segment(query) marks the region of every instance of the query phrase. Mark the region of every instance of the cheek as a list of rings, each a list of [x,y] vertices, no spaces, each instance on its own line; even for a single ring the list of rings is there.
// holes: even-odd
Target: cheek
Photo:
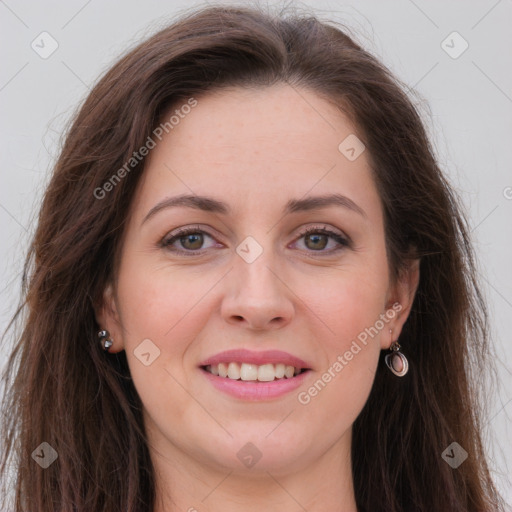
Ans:
[[[301,389],[297,397],[297,401],[302,409],[302,416],[310,429],[314,429],[319,417],[324,419],[322,428],[325,433],[329,432],[341,434],[348,431],[362,410],[367,400],[373,384],[375,370],[378,359],[378,352],[370,347],[357,342],[353,344],[350,343],[341,350],[324,371],[319,373],[307,388]]]
[[[151,338],[165,351],[180,349],[180,345],[185,345],[184,341],[201,328],[198,318],[197,310],[201,310],[201,299],[212,287],[218,279],[215,273],[204,272],[199,276],[192,275],[189,271],[169,266],[147,264],[149,258],[143,256],[127,258],[120,271],[118,293],[122,300],[121,320],[124,330],[125,344],[130,345],[136,344],[138,339]],[[191,317],[195,317],[195,321],[191,322]]]
[[[118,293],[122,300],[121,321],[123,328],[123,341],[132,380],[147,413],[154,420],[159,417],[163,425],[167,422],[169,413],[185,422],[193,422],[197,413],[197,407],[186,391],[189,387],[189,370],[193,360],[189,353],[194,341],[199,335],[208,316],[208,302],[200,300],[212,287],[216,280],[214,276],[206,276],[193,280],[185,278],[185,272],[174,272],[168,268],[145,268],[143,263],[127,259],[119,275]]]
[[[385,300],[388,276],[384,259],[384,265],[378,264],[357,268],[346,269],[334,279],[323,283],[316,292],[309,292],[307,301],[312,305],[311,309],[318,312],[324,326],[316,341],[325,353],[327,361],[324,368],[320,369],[314,382],[307,388],[301,389],[297,400],[308,412],[305,417],[308,422],[329,412],[329,420],[334,428],[341,432],[345,431],[353,423],[363,407],[371,390],[380,352],[380,336],[385,335],[389,318],[385,316]]]
[[[321,321],[319,332],[322,332],[322,340],[318,340],[328,354],[330,361],[339,354],[350,348],[351,341],[357,339],[363,342],[366,335],[370,329],[372,334],[371,339],[376,350],[380,350],[379,343],[380,334],[386,329],[379,320],[385,310],[386,296],[388,285],[388,276],[386,264],[377,259],[364,265],[347,266],[338,272],[321,281],[317,287],[312,287],[306,282],[299,293],[300,296]],[[377,330],[373,329],[377,322]]]
[[[118,294],[121,304],[120,315],[124,348],[134,383],[144,403],[150,406],[162,407],[163,397],[174,396],[173,407],[177,404],[176,397],[181,396],[182,390],[179,383],[186,385],[187,371],[194,360],[189,353],[194,341],[199,335],[211,312],[207,300],[201,300],[214,285],[218,277],[207,273],[192,279],[190,273],[167,267],[148,266],[147,261],[135,256],[126,256],[119,273]]]
[[[383,302],[381,294],[373,293],[371,289],[354,285],[346,286],[341,292],[325,297],[322,311],[326,314],[323,318],[330,330],[325,329],[323,339],[318,339],[326,356],[327,364],[317,372],[314,381],[310,382],[308,387],[302,388],[297,397],[298,402],[305,412],[305,420],[313,428],[317,418],[327,416],[329,427],[334,432],[345,432],[353,423],[361,411],[368,398],[372,386],[380,352],[379,340],[385,324],[380,318],[383,312],[382,306]]]

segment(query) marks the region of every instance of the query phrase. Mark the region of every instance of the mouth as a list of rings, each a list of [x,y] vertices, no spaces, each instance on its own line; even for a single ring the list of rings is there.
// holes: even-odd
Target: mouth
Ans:
[[[271,382],[276,380],[291,379],[310,370],[309,368],[305,368],[288,365],[284,363],[269,363],[258,365],[249,363],[225,362],[226,363],[213,364],[201,366],[201,369],[215,376],[237,381],[258,382]]]
[[[220,353],[201,362],[199,368],[209,384],[222,393],[243,401],[264,401],[281,398],[291,393],[304,383],[313,369],[308,363],[297,357],[279,350],[257,351],[242,349],[236,349]]]

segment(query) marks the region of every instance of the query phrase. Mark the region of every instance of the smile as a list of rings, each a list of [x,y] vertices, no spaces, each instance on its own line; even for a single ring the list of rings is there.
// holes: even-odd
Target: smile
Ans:
[[[274,364],[270,363],[259,365],[247,363],[228,362],[203,366],[202,368],[213,375],[234,380],[250,381],[269,382],[281,379],[290,379],[308,370],[307,369],[281,363]]]
[[[200,362],[199,368],[209,384],[222,393],[243,401],[265,401],[278,398],[290,393],[298,388],[312,372],[312,365],[298,357],[282,350],[275,350],[257,351],[239,348],[225,351],[212,356]]]

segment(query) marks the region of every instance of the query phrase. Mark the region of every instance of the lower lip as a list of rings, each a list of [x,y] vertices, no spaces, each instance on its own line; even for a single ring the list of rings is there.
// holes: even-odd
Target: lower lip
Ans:
[[[309,370],[291,378],[283,378],[268,382],[250,381],[235,380],[225,377],[216,376],[201,368],[202,372],[214,387],[223,392],[229,395],[240,399],[252,401],[262,401],[279,397],[291,392],[299,387],[307,377],[310,372]]]

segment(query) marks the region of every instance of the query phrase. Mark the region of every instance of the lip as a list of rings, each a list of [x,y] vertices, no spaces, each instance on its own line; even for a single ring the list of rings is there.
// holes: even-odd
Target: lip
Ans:
[[[201,372],[210,383],[218,390],[233,397],[247,401],[261,401],[268,400],[280,397],[293,391],[303,384],[304,380],[308,377],[311,371],[306,371],[291,378],[285,378],[267,382],[245,381],[216,376],[201,368]]]
[[[216,365],[216,364],[233,362],[255,364],[253,365],[274,364],[283,363],[283,364],[309,370],[311,369],[311,365],[301,359],[286,352],[277,350],[259,351],[253,351],[245,349],[234,349],[219,353],[201,362],[199,366]]]

